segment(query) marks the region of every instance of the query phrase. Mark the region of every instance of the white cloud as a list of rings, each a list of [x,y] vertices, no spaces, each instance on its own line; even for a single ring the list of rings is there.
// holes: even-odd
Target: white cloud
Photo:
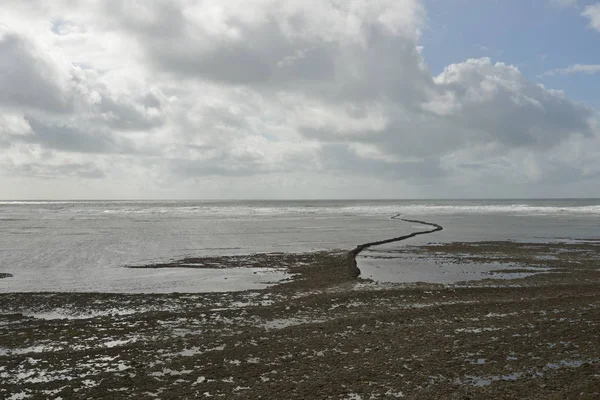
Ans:
[[[493,63],[486,57],[448,66],[435,80],[437,93],[430,101],[424,104],[425,109],[445,119],[445,129],[451,128],[454,140],[461,146],[467,143],[497,143],[512,147],[545,147],[554,145],[576,132],[590,134],[587,118],[591,115],[591,111],[566,99],[561,93],[550,91],[525,79],[517,68],[503,63]],[[442,148],[447,150],[451,144],[445,144]]]
[[[600,64],[575,64],[565,68],[557,69],[545,72],[539,76],[543,76],[570,75],[578,73],[590,74],[594,74],[600,72]]]
[[[52,188],[41,181],[60,180],[65,188],[62,197],[98,196],[107,197],[355,197],[365,193],[359,184],[372,182],[381,196],[425,194],[427,187],[458,191],[465,187],[495,180],[505,185],[538,184],[594,178],[598,129],[591,109],[569,100],[562,92],[550,90],[527,80],[516,67],[481,57],[450,65],[436,77],[429,72],[419,45],[420,33],[428,17],[418,0],[291,1],[261,0],[204,1],[164,0],[154,2],[89,0],[80,2],[24,0],[7,2],[0,39],[0,72],[11,79],[0,80],[0,189],[15,191],[14,178],[29,179],[28,190],[20,193],[47,197]]]
[[[600,31],[600,2],[595,4],[586,6],[581,14],[585,17],[589,19],[591,27],[599,31]]]

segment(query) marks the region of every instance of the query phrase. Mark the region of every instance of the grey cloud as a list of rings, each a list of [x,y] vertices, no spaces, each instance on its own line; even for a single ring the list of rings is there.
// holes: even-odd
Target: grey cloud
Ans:
[[[592,134],[588,122],[593,115],[593,111],[585,106],[567,100],[562,94],[546,90],[542,87],[526,80],[515,68],[500,63],[492,64],[489,59],[479,59],[449,66],[439,78],[438,90],[448,98],[450,112],[447,118],[455,122],[479,136],[479,141],[496,141],[509,147],[530,146],[539,146],[546,147],[554,145],[574,133],[580,133],[588,136]],[[478,140],[471,136],[469,140]]]
[[[167,151],[170,156],[166,161],[166,166],[170,173],[176,176],[191,177],[216,176],[252,176],[271,173],[299,172],[312,170],[314,163],[313,155],[296,151],[292,148],[282,148],[279,154],[286,160],[282,163],[274,163],[269,161],[270,156],[278,152],[276,148],[259,152],[254,152],[248,149],[242,144],[234,141],[227,145],[205,145],[199,146],[177,145]]]
[[[160,115],[150,116],[147,111],[153,107],[159,112],[161,108],[161,104],[160,100],[150,93],[139,99],[139,105],[141,109],[135,107],[136,103],[129,101],[118,101],[106,95],[103,95],[97,108],[100,115],[94,116],[100,124],[104,123],[111,128],[123,130],[143,130],[162,125],[164,121]]]
[[[83,179],[101,179],[106,177],[105,172],[95,164],[91,163],[65,163],[56,165],[34,162],[20,165],[5,165],[5,170],[12,175],[27,177],[46,178],[52,179],[56,178],[75,177]]]
[[[153,54],[154,62],[169,71],[177,71],[211,80],[243,84],[243,83],[265,81],[271,73],[269,64],[255,54],[250,51],[243,45],[233,46],[221,49],[217,52],[209,52],[205,54],[199,54],[189,53],[187,49],[180,50],[173,48],[167,43],[164,50],[159,54]]]
[[[149,3],[142,6],[145,19],[131,21],[131,15],[122,14],[122,27],[135,36],[150,60],[158,69],[178,77],[206,80],[236,85],[248,85],[263,91],[296,91],[337,101],[369,101],[382,95],[411,106],[424,97],[424,88],[433,86],[432,77],[425,68],[413,37],[387,32],[377,19],[363,22],[357,38],[338,34],[331,37],[316,33],[309,35],[305,31],[319,29],[327,33],[330,27],[307,27],[306,16],[301,12],[277,12],[265,9],[264,22],[249,24],[231,14],[225,18],[228,30],[236,32],[235,37],[213,34],[197,22],[185,17],[179,9],[171,9],[175,3]]]
[[[275,48],[274,41],[280,35],[272,35],[267,28],[261,28],[251,36],[247,29],[241,22],[229,21],[237,28],[244,32],[243,36],[249,40],[239,41],[228,40],[221,38],[212,38],[206,33],[198,37],[190,35],[196,30],[203,30],[200,26],[189,27],[189,22],[175,2],[156,1],[137,5],[138,11],[130,7],[128,2],[116,1],[108,1],[104,10],[124,29],[134,34],[146,52],[150,61],[161,69],[176,75],[199,77],[210,80],[232,83],[241,83],[263,81],[269,77],[271,66],[268,60],[273,57],[267,52],[257,51],[261,42],[271,48]],[[138,13],[143,14],[145,18],[139,18]]]
[[[415,156],[424,158],[431,157],[436,157],[463,147],[465,143],[465,127],[453,126],[449,119],[436,116],[428,116],[420,112],[408,114],[394,110],[395,106],[387,104],[389,108],[384,109],[389,121],[382,129],[365,131],[364,134],[345,135],[346,141],[351,142],[375,145],[379,150],[388,155]],[[320,140],[327,143],[336,143],[345,137],[329,129],[301,128],[301,133],[308,138]]]
[[[341,95],[346,96],[353,100],[364,99],[372,100],[382,98],[389,99],[395,103],[411,109],[427,98],[429,91],[433,89],[433,80],[431,75],[424,65],[423,58],[417,50],[416,43],[412,39],[399,36],[391,36],[385,33],[378,26],[372,26],[369,32],[367,45],[365,49],[357,49],[350,60],[347,60],[348,65],[359,64],[358,75],[348,79],[349,89],[344,89],[346,82],[342,85]]]
[[[541,179],[539,179],[538,183],[549,184],[566,184],[575,181],[580,180],[585,177],[589,179],[589,176],[586,177],[584,173],[581,169],[574,166],[563,163],[551,163],[545,166]]]
[[[139,102],[139,103],[146,107],[147,108],[153,108],[160,109],[162,106],[162,101],[154,94],[150,92],[138,98]]]
[[[228,166],[221,160],[216,159],[210,160],[202,160],[180,159],[178,160],[173,160],[169,163],[168,168],[171,174],[178,176],[189,178],[193,177],[216,176],[251,176],[260,173],[260,171],[248,165],[240,166]]]
[[[391,155],[427,157],[439,157],[480,144],[497,144],[496,152],[505,153],[514,148],[528,148],[538,151],[545,151],[579,134],[590,138],[593,134],[589,121],[594,115],[593,111],[586,106],[569,101],[560,93],[547,90],[540,86],[525,80],[515,68],[501,64],[492,65],[488,59],[480,59],[450,66],[436,81],[434,89],[428,92],[428,101],[419,103],[421,108],[408,107],[388,99],[379,103],[387,122],[381,129],[365,130],[364,134],[346,134],[346,140],[376,145],[382,152]],[[339,132],[326,128],[303,127],[300,131],[307,137],[328,142],[340,141]]]
[[[174,175],[188,177],[217,176],[250,176],[269,171],[260,162],[261,160],[248,154],[241,156],[234,156],[228,151],[220,149],[217,153],[205,158],[186,158],[172,159],[168,161],[168,169]]]
[[[553,159],[543,152],[529,152],[522,154],[512,154],[494,157],[490,157],[483,161],[465,159],[455,164],[448,172],[451,176],[473,176],[478,182],[495,182],[500,185],[520,183],[528,183],[534,185],[562,185],[590,178],[580,166]],[[533,175],[527,169],[527,160],[532,160],[536,170]]]
[[[173,74],[231,84],[241,84],[266,96],[275,92],[300,93],[309,99],[316,98],[325,109],[346,101],[354,106],[348,109],[348,118],[355,118],[351,113],[375,102],[381,104],[388,122],[382,129],[368,131],[364,135],[348,134],[350,141],[372,143],[388,153],[427,157],[440,156],[474,143],[497,142],[509,149],[515,147],[552,147],[575,133],[591,134],[586,121],[593,115],[586,107],[573,103],[526,80],[511,67],[491,64],[483,59],[454,65],[451,72],[457,74],[436,82],[427,69],[412,37],[391,34],[375,23],[362,26],[363,44],[337,39],[328,41],[313,37],[291,36],[286,31],[285,18],[268,14],[262,24],[249,25],[232,17],[226,22],[243,40],[211,36],[198,27],[173,31],[163,40],[159,35],[175,18],[168,12],[164,20],[156,13],[151,20],[156,30],[137,30],[137,38],[157,67]],[[345,132],[336,127],[295,126],[306,137],[327,143],[338,141]],[[448,112],[423,108],[426,104],[448,95]],[[236,115],[234,125],[226,123],[224,127],[243,130],[246,116]],[[307,21],[300,17],[291,20],[300,33]],[[190,20],[179,15],[175,20],[190,25]],[[220,127],[218,116],[208,116]],[[491,94],[486,92],[492,86]]]
[[[61,85],[59,76],[55,68],[34,45],[23,37],[13,33],[4,33],[0,32],[0,106],[33,108],[45,111],[64,113],[73,109],[72,99]]]
[[[286,41],[276,24],[272,22],[256,27],[244,26],[242,22],[230,21],[234,28],[239,30],[244,40],[235,40],[227,38],[212,38],[207,34],[198,38],[189,36],[186,31],[181,32],[180,36],[173,38],[157,35],[162,29],[152,32],[148,35],[138,36],[141,44],[145,48],[150,60],[161,69],[176,75],[217,81],[232,84],[264,84],[275,78],[280,71],[277,67],[277,62],[287,57],[292,57],[294,49]],[[163,25],[168,25],[170,21],[163,21]]]
[[[190,37],[185,31],[175,38],[157,36],[155,32],[148,36],[139,36],[140,41],[152,62],[163,70],[176,74],[235,84],[258,83],[267,81],[273,74],[277,60],[283,57],[281,52],[287,50],[282,37],[275,24],[269,23],[257,28],[249,28],[240,23],[231,22],[240,30],[244,40],[235,40],[223,38],[211,38],[208,34],[200,38]]]
[[[93,153],[130,153],[135,151],[134,146],[127,139],[119,139],[109,132],[98,129],[84,130],[76,126],[65,124],[44,122],[33,117],[25,117],[26,121],[30,124],[33,134],[14,136],[12,140],[38,144],[46,148],[60,150],[70,152]]]
[[[233,29],[240,29],[245,40],[235,40],[219,37],[211,37],[202,26],[190,25],[190,21],[183,14],[182,10],[173,2],[159,1],[136,6],[141,8],[137,13],[133,13],[127,2],[109,1],[105,11],[120,24],[122,28],[134,34],[152,62],[162,69],[172,73],[231,83],[240,83],[262,81],[269,77],[273,56],[268,50],[274,50],[281,35],[273,31],[274,25],[259,26],[254,32],[240,21],[228,20]],[[139,18],[138,13],[143,14],[144,18]]]
[[[101,10],[108,19],[113,21],[118,25],[130,30],[137,32],[142,35],[154,37],[162,37],[166,39],[174,39],[181,35],[185,32],[186,24],[186,20],[181,7],[176,1],[170,1],[160,0],[140,3],[135,1],[127,0],[106,0],[101,3]]]
[[[332,170],[344,173],[350,173],[358,175],[375,176],[395,180],[402,180],[417,184],[424,182],[430,183],[440,179],[446,175],[446,171],[441,168],[438,158],[432,157],[419,159],[412,161],[396,161],[392,162],[365,158],[359,156],[344,144],[337,143],[325,145],[322,151],[322,157],[326,170]]]
[[[85,67],[57,66],[24,37],[6,33],[0,41],[0,112],[7,108],[18,117],[25,115],[33,131],[28,134],[0,126],[0,145],[8,149],[15,142],[35,143],[46,149],[69,152],[110,154],[116,165],[124,159],[113,155],[133,154],[139,175],[193,178],[223,176],[224,181],[260,179],[261,175],[293,172],[382,178],[391,181],[406,181],[413,185],[459,180],[510,182],[527,179],[558,183],[582,178],[596,161],[587,147],[581,151],[589,156],[567,155],[557,161],[548,156],[580,136],[591,142],[594,134],[588,121],[598,117],[587,107],[527,80],[516,68],[482,59],[453,64],[437,77],[431,75],[419,50],[416,17],[401,18],[390,28],[385,19],[405,10],[393,8],[398,4],[410,5],[408,0],[340,2],[316,0],[312,8],[304,1],[239,2],[244,6],[234,10],[231,2],[194,2],[159,0],[150,2],[109,0],[87,5],[100,7],[78,18],[83,3],[74,5],[79,11],[65,14],[63,7],[39,1],[37,5],[54,10],[46,15],[70,15],[68,20],[56,20],[46,26],[58,58],[69,56]],[[110,40],[92,50],[80,44],[108,32]],[[535,160],[530,178],[519,172],[520,156]],[[122,52],[133,44],[138,46],[130,55]],[[118,55],[128,60],[126,68],[119,64]],[[31,163],[33,176],[42,164]],[[88,174],[102,176],[91,165]],[[486,145],[492,150],[477,152]],[[80,45],[72,36],[75,29]],[[208,4],[216,8],[201,9]]]
[[[324,45],[320,47],[315,46],[297,50],[293,53],[278,60],[273,68],[273,75],[271,79],[280,80],[285,85],[285,77],[293,77],[298,81],[310,84],[310,82],[317,82],[321,83],[336,80],[336,74],[337,62],[331,54],[337,50],[331,45]]]

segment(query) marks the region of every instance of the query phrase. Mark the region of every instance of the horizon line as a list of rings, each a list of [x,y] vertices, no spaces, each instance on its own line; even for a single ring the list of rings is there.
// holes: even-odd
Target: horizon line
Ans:
[[[161,201],[188,201],[211,202],[258,201],[339,201],[468,201],[501,200],[516,200],[520,201],[527,200],[600,200],[600,197],[467,197],[463,198],[457,197],[420,198],[414,197],[408,197],[404,198],[34,198],[24,199],[12,198],[0,199],[0,202],[38,202],[45,201],[49,202],[53,201],[60,202],[78,202],[89,201],[93,202],[110,201],[126,201],[133,202],[138,201],[142,202]]]

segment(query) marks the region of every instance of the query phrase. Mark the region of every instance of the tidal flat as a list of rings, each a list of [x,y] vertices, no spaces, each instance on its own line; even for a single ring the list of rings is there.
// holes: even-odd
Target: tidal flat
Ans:
[[[259,290],[218,293],[122,294],[90,293],[0,293],[0,397],[9,399],[160,398],[370,399],[374,398],[449,399],[529,398],[533,399],[600,398],[600,242],[588,240],[560,243],[530,243],[503,241],[467,242],[405,246],[394,251],[393,261],[397,268],[416,269],[425,261],[442,271],[469,270],[492,263],[494,268],[483,268],[484,276],[448,283],[424,276],[422,281],[386,283],[349,274],[347,251],[334,251],[296,254],[278,253],[231,257],[198,258],[137,268],[264,268],[287,273],[287,278]],[[372,252],[370,264],[377,261],[377,252]]]

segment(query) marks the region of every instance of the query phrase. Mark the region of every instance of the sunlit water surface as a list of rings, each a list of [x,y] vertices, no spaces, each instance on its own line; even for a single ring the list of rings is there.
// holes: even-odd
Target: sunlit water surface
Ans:
[[[566,241],[600,237],[600,200],[558,200],[438,201],[426,200],[392,201],[252,201],[220,202],[184,201],[51,201],[30,202],[0,201],[0,272],[13,274],[12,278],[0,279],[0,292],[43,291],[148,292],[190,292],[235,290],[259,288],[285,277],[284,271],[265,269],[206,270],[194,269],[127,269],[125,265],[150,263],[190,256],[248,254],[258,252],[298,252],[335,249],[350,249],[361,243],[388,238],[427,228],[420,225],[389,219],[395,215],[438,223],[444,227],[443,231],[409,240],[395,245],[462,240],[473,241],[477,240]]]

